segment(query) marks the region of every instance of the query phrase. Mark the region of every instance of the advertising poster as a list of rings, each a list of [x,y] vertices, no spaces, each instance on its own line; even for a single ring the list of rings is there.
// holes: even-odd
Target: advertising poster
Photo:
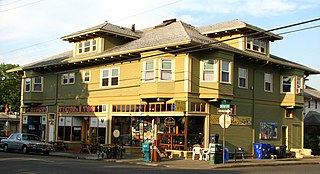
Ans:
[[[59,124],[58,122],[59,126],[65,126],[65,117],[59,117]]]
[[[73,117],[65,117],[65,126],[71,126],[72,118]]]

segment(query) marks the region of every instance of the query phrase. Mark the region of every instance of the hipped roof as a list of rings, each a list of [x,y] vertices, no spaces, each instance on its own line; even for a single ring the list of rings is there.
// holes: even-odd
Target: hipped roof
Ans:
[[[273,55],[269,57],[265,55],[248,51],[241,50],[230,46],[222,42],[205,36],[199,32],[199,26],[198,28],[180,21],[176,21],[160,27],[156,27],[143,30],[142,29],[138,39],[129,42],[122,45],[116,46],[100,53],[91,54],[91,53],[80,56],[73,57],[73,50],[69,51],[32,63],[9,70],[9,72],[21,71],[35,68],[68,64],[72,64],[83,61],[93,60],[101,58],[117,56],[125,54],[140,53],[144,51],[160,49],[172,46],[185,46],[185,48],[174,50],[169,53],[191,52],[199,48],[218,49],[227,51],[239,55],[241,55],[260,60],[276,64],[300,69],[305,71],[309,74],[320,74],[320,72],[310,68],[284,59]],[[197,48],[193,47],[197,45]]]

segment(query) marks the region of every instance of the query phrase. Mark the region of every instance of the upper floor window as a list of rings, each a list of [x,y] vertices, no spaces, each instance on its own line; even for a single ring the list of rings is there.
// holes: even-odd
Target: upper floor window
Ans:
[[[36,92],[42,92],[43,88],[42,89],[43,85],[43,77],[37,76],[35,77],[33,77],[33,91]]]
[[[25,81],[25,92],[30,92],[31,90],[31,78],[26,78]]]
[[[254,38],[247,37],[246,40],[246,48],[252,50],[263,53],[267,52],[266,51],[266,41],[261,40]]]
[[[319,108],[318,107],[318,103],[316,99],[315,101],[315,109]]]
[[[90,71],[84,71],[83,74],[83,81],[86,82],[90,82]]]
[[[204,60],[203,63],[203,71],[202,80],[205,81],[214,81],[214,60],[212,59],[208,59],[210,60]]]
[[[239,87],[243,88],[247,88],[248,84],[247,79],[247,69],[241,68],[239,68],[239,74],[238,83]]]
[[[111,68],[107,69],[101,70],[101,86],[104,87],[113,86],[117,86],[119,83],[119,68]]]
[[[265,73],[264,76],[264,90],[267,92],[272,92],[273,85],[272,83],[273,79],[273,75],[268,73]]]
[[[144,64],[144,81],[153,81],[155,79],[154,74],[155,71],[154,66],[155,68],[154,64],[154,60],[147,60],[149,61],[145,61]]]
[[[293,109],[286,109],[285,112],[285,118],[293,118]]]
[[[66,74],[62,74],[61,80],[61,84],[63,85],[70,84],[74,84],[75,82],[75,73],[64,73]]]
[[[96,51],[97,49],[97,41],[95,40],[91,40],[87,41],[78,43],[78,52],[79,54],[88,52],[92,51]]]
[[[230,77],[230,64],[232,64],[228,61],[222,61],[222,65],[221,74],[222,78],[221,76],[221,82],[228,83],[230,83],[231,82]]]
[[[282,88],[281,92],[285,93],[286,92],[291,92],[291,86],[292,80],[292,76],[282,76],[281,79],[282,79],[281,84],[282,82]]]
[[[296,85],[297,89],[297,93],[301,93],[301,89],[303,89],[302,80],[302,78],[297,76],[297,85],[296,83],[297,87]]]
[[[172,80],[172,73],[173,71],[172,60],[162,60],[161,63],[161,80]]]

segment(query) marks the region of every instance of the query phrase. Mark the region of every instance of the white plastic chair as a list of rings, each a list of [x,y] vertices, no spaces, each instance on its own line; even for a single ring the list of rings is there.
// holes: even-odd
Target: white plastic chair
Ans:
[[[210,160],[210,149],[203,149],[202,153],[203,159],[207,161]]]
[[[198,155],[199,155],[199,160],[202,160],[202,155],[201,148],[199,147],[193,147],[192,160],[194,160],[195,156]]]

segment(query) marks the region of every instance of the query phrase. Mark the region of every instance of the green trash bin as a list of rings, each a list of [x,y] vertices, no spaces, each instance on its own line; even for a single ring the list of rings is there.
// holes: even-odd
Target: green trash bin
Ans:
[[[223,163],[223,148],[221,144],[211,143],[209,144],[210,154],[210,164],[219,164]]]

